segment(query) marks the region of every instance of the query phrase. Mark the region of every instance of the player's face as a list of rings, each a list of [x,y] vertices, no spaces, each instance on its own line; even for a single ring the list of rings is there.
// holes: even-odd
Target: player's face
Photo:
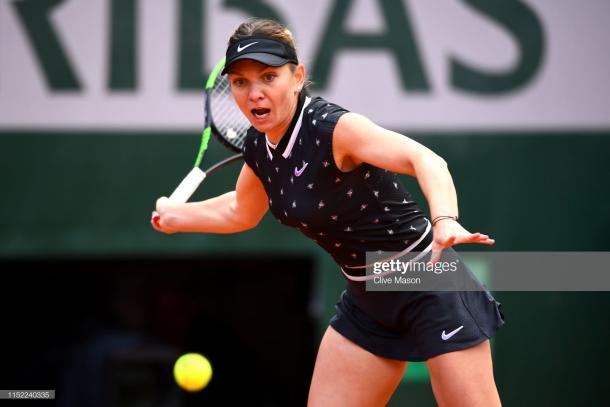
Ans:
[[[278,67],[273,67],[251,60],[240,60],[232,64],[229,73],[229,77],[232,93],[239,108],[257,130],[266,134],[272,142],[277,142],[288,128],[296,109],[298,90],[302,87],[304,76],[304,69],[302,65],[295,67],[288,64]]]

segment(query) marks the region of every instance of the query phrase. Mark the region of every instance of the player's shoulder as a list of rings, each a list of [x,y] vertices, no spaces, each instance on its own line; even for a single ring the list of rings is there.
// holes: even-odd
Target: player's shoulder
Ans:
[[[260,142],[259,140],[263,137],[264,137],[264,134],[255,129],[252,125],[247,131],[246,134],[244,142],[244,146],[246,147],[250,146],[257,147]]]
[[[304,119],[306,124],[311,130],[328,131],[332,131],[332,130],[342,115],[348,112],[347,109],[335,103],[328,101],[321,97],[317,96],[312,98],[310,102],[305,109]]]
[[[314,96],[316,97],[312,97],[310,102],[306,108],[306,113],[309,115],[318,116],[319,114],[321,119],[324,119],[331,115],[338,113],[344,113],[349,111],[347,109],[335,103],[329,101],[319,96]]]
[[[245,136],[244,141],[242,148],[242,153],[244,160],[257,176],[259,176],[258,170],[257,157],[259,157],[261,153],[261,149],[264,144],[264,138],[261,141],[261,136],[264,137],[263,133],[258,132],[254,127],[250,127],[247,131]]]

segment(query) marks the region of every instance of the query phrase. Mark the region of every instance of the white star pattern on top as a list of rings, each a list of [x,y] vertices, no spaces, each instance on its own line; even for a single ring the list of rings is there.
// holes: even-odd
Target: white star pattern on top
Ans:
[[[301,110],[302,127],[292,122],[293,130],[288,132],[289,137],[278,143],[269,156],[267,145],[261,137],[265,135],[254,130],[248,135],[250,139],[243,151],[246,162],[252,164],[257,176],[263,180],[270,210],[280,223],[299,230],[326,249],[338,262],[352,267],[365,260],[361,253],[379,250],[383,253],[403,250],[410,240],[403,237],[416,235],[420,224],[414,221],[422,218],[422,214],[401,186],[396,174],[365,164],[352,171],[344,173],[337,167],[332,154],[332,129],[343,112],[335,107],[322,108],[318,99],[314,98],[310,106]],[[267,156],[267,160],[260,161],[263,155]],[[303,171],[306,162],[309,168]],[[312,116],[305,118],[304,113]]]

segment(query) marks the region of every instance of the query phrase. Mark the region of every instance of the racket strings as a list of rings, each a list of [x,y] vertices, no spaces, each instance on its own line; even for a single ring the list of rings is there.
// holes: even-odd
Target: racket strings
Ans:
[[[210,94],[210,100],[211,114],[213,119],[214,125],[220,133],[222,138],[239,149],[243,147],[248,129],[251,125],[234,102],[229,83],[226,76],[220,76],[217,80]]]
[[[219,101],[214,101],[214,104],[217,108],[213,115],[218,114],[219,120],[219,124],[223,127],[231,127],[239,136],[247,130],[250,124],[235,104],[232,95],[224,93]]]

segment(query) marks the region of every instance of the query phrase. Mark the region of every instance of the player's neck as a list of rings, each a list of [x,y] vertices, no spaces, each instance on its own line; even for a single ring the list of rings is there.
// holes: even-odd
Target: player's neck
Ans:
[[[298,95],[294,98],[290,112],[278,126],[269,132],[265,133],[267,140],[274,145],[278,145],[283,137],[284,137],[292,122],[297,110],[299,99]]]

